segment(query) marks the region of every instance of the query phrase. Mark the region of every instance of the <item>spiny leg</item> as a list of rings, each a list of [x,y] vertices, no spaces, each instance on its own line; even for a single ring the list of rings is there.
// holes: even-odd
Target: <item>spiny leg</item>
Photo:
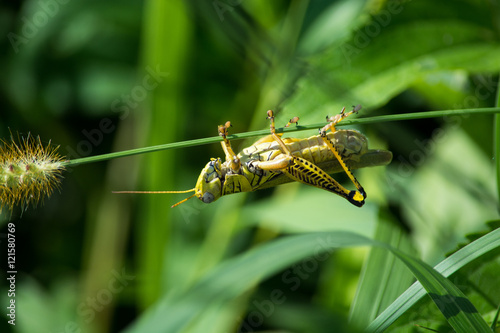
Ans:
[[[293,163],[295,157],[291,153],[281,138],[282,133],[276,133],[275,126],[274,115],[272,110],[267,110],[267,117],[270,121],[270,127],[271,135],[267,136],[257,142],[269,142],[276,141],[280,146],[282,150],[283,155],[277,158],[267,161],[255,161],[257,167],[263,170],[270,171],[285,171],[287,167]],[[299,119],[298,117],[293,117],[295,118],[290,119],[285,127],[289,127],[293,123],[297,123]]]
[[[276,133],[275,125],[274,114],[272,110],[268,110],[267,113],[267,119],[271,121],[270,126],[271,135],[274,139],[280,146],[282,149],[283,153],[288,154],[286,155],[291,155],[291,153],[284,143],[281,138],[282,134],[280,133],[281,134]],[[299,117],[295,117],[291,119],[290,120],[285,127],[289,127],[292,123],[298,123]]]
[[[346,113],[345,112],[345,107],[343,107],[340,113],[336,115],[331,117],[327,116],[326,119],[329,123],[320,130],[324,132],[325,132],[330,129],[332,132],[336,132],[335,125],[337,124],[342,120],[354,113],[357,114],[358,112],[362,107],[359,103],[357,106],[353,106],[352,110]]]
[[[291,155],[282,154],[281,157],[268,161],[258,161],[256,166],[262,170],[275,171],[273,172],[280,171],[284,173],[289,177],[299,182],[332,192],[346,199],[353,204],[360,207],[364,204],[364,198],[360,195],[358,191],[351,191],[346,189],[334,179],[320,168],[303,158]]]
[[[320,135],[325,143],[333,153],[348,176],[353,183],[356,187],[358,191],[354,196],[354,200],[363,200],[367,197],[366,193],[363,188],[354,176],[350,170],[345,163],[343,159],[337,149],[332,142],[326,135],[327,130],[331,130],[333,134],[336,130],[335,125],[350,115],[357,112],[362,108],[359,104],[349,112],[345,114],[345,108],[342,109],[341,113],[328,119],[331,122],[321,129],[320,130]]]
[[[356,206],[360,207],[364,205],[364,198],[358,191],[348,190],[341,185],[334,179],[320,168],[314,164],[300,157],[293,156],[293,163],[287,168],[286,173],[289,177],[303,183],[317,187],[331,192],[343,197]]]
[[[291,119],[289,121],[285,126],[285,127],[289,127],[291,124],[295,124],[298,125],[298,121],[300,118],[296,116]]]
[[[334,179],[320,168],[305,159],[291,155],[282,155],[283,157],[267,161],[256,162],[256,167],[261,169],[275,172],[280,171],[284,173],[290,178],[299,182],[332,192],[346,199],[353,204],[360,207],[364,204],[364,198],[360,195],[358,191],[351,191],[346,189]]]
[[[230,161],[230,165],[231,169],[234,173],[238,173],[239,169],[240,171],[241,164],[240,160],[234,152],[231,147],[230,141],[227,139],[228,129],[228,128],[232,126],[229,120],[223,125],[219,125],[218,127],[218,131],[219,135],[223,137],[223,142],[222,140],[221,145],[224,151],[226,157],[226,161]]]
[[[329,148],[332,151],[342,167],[350,179],[356,187],[358,191],[357,192],[358,195],[354,195],[355,200],[360,199],[358,200],[366,199],[367,195],[363,188],[354,176],[350,170],[345,163],[343,159],[339,153],[337,149],[333,144],[331,140],[325,135],[327,134],[320,133],[321,137]]]
[[[364,203],[364,196],[357,191],[351,191],[346,189],[320,168],[301,157],[293,156],[282,140],[280,135],[275,132],[274,116],[272,110],[268,110],[268,118],[271,122],[270,127],[272,136],[280,145],[285,156],[271,161],[259,162],[258,167],[264,170],[277,171],[282,171],[294,180],[332,192],[343,197],[356,206],[361,207]],[[294,116],[285,127],[289,126],[293,123],[297,123],[299,118]],[[343,161],[339,154],[339,158]]]
[[[275,141],[274,137],[270,134],[266,136],[261,138],[254,143],[254,145],[257,145],[263,143],[271,142]],[[295,117],[291,119],[290,120],[285,127],[289,127],[292,123],[294,123],[298,124],[299,117]],[[284,134],[282,133],[274,133],[280,137]]]

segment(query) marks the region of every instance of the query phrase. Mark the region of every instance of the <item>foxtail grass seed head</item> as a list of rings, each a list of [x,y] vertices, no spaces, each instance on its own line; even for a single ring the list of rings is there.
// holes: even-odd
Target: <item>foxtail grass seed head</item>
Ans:
[[[61,174],[64,169],[64,158],[57,151],[59,147],[51,145],[50,142],[44,146],[41,141],[40,137],[33,138],[29,133],[26,138],[18,136],[17,142],[11,134],[11,141],[0,140],[0,212],[5,206],[11,210],[16,206],[20,206],[24,210],[30,205],[35,206],[46,197],[50,196],[55,189],[60,189]]]

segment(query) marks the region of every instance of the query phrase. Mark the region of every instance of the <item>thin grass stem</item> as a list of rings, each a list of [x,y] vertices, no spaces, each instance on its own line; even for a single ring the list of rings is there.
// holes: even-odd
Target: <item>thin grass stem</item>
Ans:
[[[482,108],[455,110],[447,110],[418,112],[405,114],[387,115],[363,118],[344,120],[335,127],[351,125],[366,124],[371,124],[380,122],[397,121],[402,121],[418,119],[442,117],[454,115],[493,114],[500,113],[500,104],[499,106],[490,108]],[[76,166],[82,164],[103,161],[123,157],[172,149],[183,148],[214,143],[222,141],[220,136],[211,137],[170,143],[159,145],[123,151],[88,157],[65,161],[65,166]],[[322,128],[327,122],[302,126],[302,125],[285,128],[277,128],[275,132],[282,133],[295,132]],[[233,140],[243,139],[261,136],[269,134],[269,129],[240,133],[228,135],[228,139]],[[496,132],[497,151],[498,153],[500,138],[497,130]],[[497,159],[497,171],[500,172],[500,166]],[[497,97],[497,105],[499,104]],[[497,116],[497,122],[499,121]]]
[[[495,124],[494,133],[494,150],[496,175],[497,195],[498,195],[497,200],[500,200],[500,115],[496,114],[494,124]],[[497,83],[496,107],[500,107],[500,76],[498,85]]]

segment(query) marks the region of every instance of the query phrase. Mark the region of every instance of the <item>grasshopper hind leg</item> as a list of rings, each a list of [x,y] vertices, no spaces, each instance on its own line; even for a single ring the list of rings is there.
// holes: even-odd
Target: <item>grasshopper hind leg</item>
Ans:
[[[270,128],[272,137],[280,146],[285,157],[265,163],[260,163],[259,167],[268,170],[280,170],[296,181],[332,192],[346,199],[354,205],[360,207],[364,205],[366,194],[345,164],[342,158],[333,144],[326,136],[326,130],[323,130],[324,134],[323,140],[329,140],[327,144],[341,164],[348,175],[355,183],[358,190],[348,190],[341,185],[329,175],[313,163],[303,158],[297,156],[293,156],[279,135],[275,131],[274,117],[273,112],[269,109],[267,118],[271,121]],[[345,115],[344,108],[339,116],[334,117],[336,122],[333,121],[329,124],[333,129],[335,124],[357,110],[354,110]],[[298,116],[289,121],[286,127],[298,121]]]
[[[285,173],[291,178],[302,183],[332,192],[346,199],[355,206],[360,207],[364,205],[365,194],[354,190],[348,190],[345,188],[328,174],[314,164],[302,158],[294,156],[293,159],[293,163],[286,169]]]
[[[356,187],[358,191],[350,191],[353,192],[349,196],[350,199],[348,199],[351,203],[355,204],[354,202],[364,203],[364,199],[366,199],[367,195],[363,188],[352,173],[345,163],[342,157],[333,143],[326,134],[329,129],[333,134],[336,130],[335,125],[353,113],[357,113],[361,109],[361,105],[357,105],[349,112],[345,113],[345,108],[343,108],[339,114],[330,118],[328,116],[329,123],[321,129],[320,129],[319,133],[321,137],[325,143],[332,152],[339,162],[345,172]]]

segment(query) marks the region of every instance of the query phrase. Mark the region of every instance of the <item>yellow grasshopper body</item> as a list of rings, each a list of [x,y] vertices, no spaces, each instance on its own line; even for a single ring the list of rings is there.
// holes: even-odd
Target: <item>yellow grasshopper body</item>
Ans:
[[[343,197],[356,206],[360,207],[365,203],[366,193],[351,172],[351,169],[371,166],[386,165],[392,160],[392,153],[384,150],[369,150],[366,137],[356,130],[336,130],[334,126],[340,121],[349,115],[358,111],[361,107],[358,106],[346,114],[344,107],[339,115],[326,119],[330,122],[320,130],[320,134],[305,139],[291,138],[281,138],[281,134],[277,134],[275,130],[273,111],[268,111],[268,117],[271,121],[271,134],[262,138],[249,147],[244,149],[237,155],[233,151],[227,137],[227,129],[231,126],[229,121],[224,125],[219,126],[219,133],[223,138],[222,145],[226,158],[225,163],[219,158],[212,158],[203,169],[198,178],[195,188],[187,191],[149,191],[140,193],[180,193],[195,192],[191,196],[172,206],[176,206],[195,196],[205,203],[210,203],[225,195],[262,189],[293,181],[297,181],[335,193]],[[345,171],[356,187],[356,190],[347,190],[330,176],[330,173]],[[286,126],[299,121],[296,116]],[[137,191],[122,191],[118,193],[138,193]]]

